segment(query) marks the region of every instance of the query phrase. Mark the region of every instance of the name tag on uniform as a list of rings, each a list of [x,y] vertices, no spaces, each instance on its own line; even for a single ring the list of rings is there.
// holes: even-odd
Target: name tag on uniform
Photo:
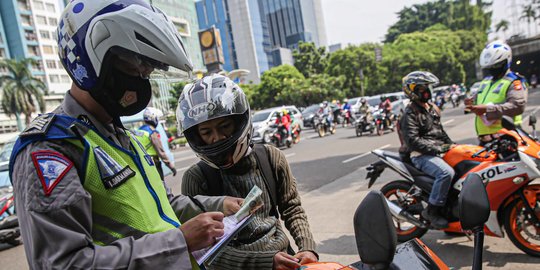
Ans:
[[[95,158],[101,178],[105,188],[109,189],[114,188],[119,186],[132,177],[136,175],[136,172],[132,170],[129,166],[122,167],[119,163],[107,154],[104,150],[99,147],[93,149]]]

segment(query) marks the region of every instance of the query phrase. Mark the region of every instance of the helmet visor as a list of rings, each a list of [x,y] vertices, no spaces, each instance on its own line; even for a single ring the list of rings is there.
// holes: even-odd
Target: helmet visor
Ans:
[[[157,70],[168,71],[168,65],[122,48],[118,47],[113,47],[109,52],[109,63],[117,69],[131,76],[139,76],[145,79],[149,79],[151,74]]]
[[[208,81],[201,80],[185,87],[179,99],[179,103],[177,109],[177,118],[181,132],[183,132],[188,129],[203,122],[221,117],[242,114],[249,110],[249,104],[242,90],[238,86],[227,85],[235,83],[229,80],[215,79],[211,81],[211,86],[206,84]]]

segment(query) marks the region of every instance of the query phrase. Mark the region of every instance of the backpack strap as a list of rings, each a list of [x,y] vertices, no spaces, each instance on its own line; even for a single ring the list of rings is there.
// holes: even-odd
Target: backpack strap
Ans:
[[[254,153],[257,161],[257,164],[262,173],[263,177],[266,187],[270,194],[270,198],[272,207],[269,213],[279,219],[279,213],[277,210],[277,184],[275,175],[274,170],[271,165],[269,156],[265,146],[261,144],[256,144],[253,148]]]

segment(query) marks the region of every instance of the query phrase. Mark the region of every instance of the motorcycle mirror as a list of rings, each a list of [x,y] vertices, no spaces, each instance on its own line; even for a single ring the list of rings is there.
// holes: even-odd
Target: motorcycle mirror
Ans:
[[[391,215],[384,197],[380,191],[371,190],[367,195],[356,210],[353,221],[357,248],[362,262],[371,266],[371,269],[387,269],[393,260],[397,242],[397,237]]]
[[[533,114],[532,113],[529,117],[529,126],[535,126],[535,125],[537,121],[536,116]]]
[[[473,173],[468,175],[463,185],[459,198],[459,215],[462,228],[466,230],[472,230],[479,227],[482,227],[484,223],[488,220],[490,213],[490,206],[486,190],[481,178],[478,174]]]
[[[502,119],[502,125],[505,129],[510,130],[516,130],[516,127],[512,118],[508,116],[503,116]]]

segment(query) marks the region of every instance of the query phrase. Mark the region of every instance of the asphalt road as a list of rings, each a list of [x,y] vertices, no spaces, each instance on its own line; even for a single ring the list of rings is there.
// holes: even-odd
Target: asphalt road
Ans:
[[[286,156],[295,175],[302,198],[322,260],[349,263],[359,260],[354,241],[354,231],[352,225],[352,216],[356,207],[368,191],[365,176],[365,167],[377,159],[369,152],[377,148],[396,152],[400,144],[396,132],[388,132],[382,136],[375,135],[356,137],[354,129],[339,127],[336,134],[320,138],[311,130],[303,130],[301,142],[288,149],[282,149]],[[540,259],[527,256],[513,246],[508,239],[485,237],[484,269],[527,269],[538,268]],[[422,239],[453,269],[470,269],[472,262],[472,242],[465,237],[449,237],[439,232],[429,232]],[[456,141],[462,143],[475,143],[472,115],[463,115],[463,107],[449,108],[443,111],[442,121],[449,135]],[[183,172],[198,160],[192,151],[187,147],[182,147],[174,152],[176,168],[180,171],[176,177],[168,176],[166,181],[175,193],[179,193]],[[0,255],[1,269],[27,269],[23,246],[9,248],[0,245]],[[531,90],[527,111],[524,116],[537,112],[540,106],[540,89]],[[378,189],[386,182],[396,179],[397,175],[385,172],[373,188]]]

